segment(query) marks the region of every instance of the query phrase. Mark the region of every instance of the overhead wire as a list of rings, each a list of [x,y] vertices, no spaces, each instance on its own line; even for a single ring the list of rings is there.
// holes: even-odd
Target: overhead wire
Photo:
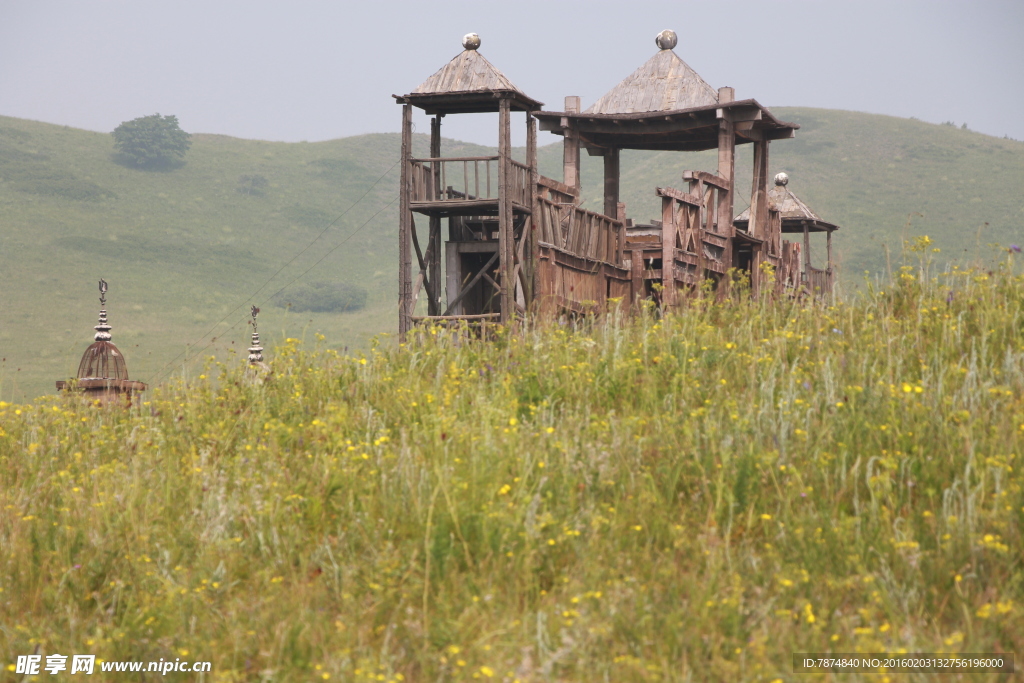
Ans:
[[[401,161],[397,161],[393,164],[380,176],[354,202],[332,221],[314,238],[301,250],[285,263],[257,289],[215,323],[209,330],[169,361],[154,374],[150,383],[154,383],[162,379],[167,369],[188,353],[188,349],[197,345],[204,339],[209,336],[225,321],[258,295],[262,291],[286,268],[292,264],[318,241],[335,225],[368,195]],[[357,233],[379,214],[396,202],[397,196],[346,237],[343,241],[327,252],[308,269],[272,295],[265,302],[275,296],[302,277]],[[199,353],[209,348],[217,337],[204,347]],[[224,331],[228,332],[237,327],[237,323]]]

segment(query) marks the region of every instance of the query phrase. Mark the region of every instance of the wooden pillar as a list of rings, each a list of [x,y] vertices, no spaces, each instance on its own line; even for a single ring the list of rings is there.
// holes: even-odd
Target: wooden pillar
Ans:
[[[762,139],[754,142],[754,157],[750,214],[750,227],[751,235],[762,240],[768,240],[768,177],[768,141]],[[752,262],[751,275],[752,292],[756,295],[761,292],[761,283],[764,276],[761,267],[767,254],[767,243],[758,246],[755,250]]]
[[[643,275],[644,267],[642,250],[635,249],[631,251],[631,285],[632,303],[638,311],[642,309],[641,301],[642,303],[645,293]]]
[[[412,105],[406,103],[403,108],[401,143],[400,203],[399,248],[399,339],[404,342],[411,323],[410,317],[412,313],[410,309],[412,294],[411,259],[411,227],[410,196],[411,189],[410,178],[410,169],[412,122]]]
[[[580,153],[579,134],[571,119],[564,119],[567,127],[564,133],[563,152],[563,183],[572,187],[580,189]],[[566,96],[565,101],[565,113],[579,113],[580,107],[580,96]]]
[[[621,224],[618,234],[616,257],[615,265],[620,266],[624,263],[624,255],[626,240],[626,204],[620,201],[616,207],[616,218]]]
[[[804,267],[807,281],[811,280],[810,279],[811,268],[810,251],[809,230],[806,221],[803,224],[803,237],[804,259]]]
[[[669,311],[676,303],[675,258],[675,251],[677,228],[675,218],[675,200],[670,197],[663,197],[662,218],[662,302],[664,310]]]
[[[767,140],[754,141],[754,162],[751,198],[751,232],[752,236],[765,240],[767,239],[768,201],[768,171],[769,165]]]
[[[437,215],[431,215],[429,219],[428,253],[427,262],[428,271],[427,275],[428,315],[440,315],[441,277],[441,217]],[[437,158],[441,157],[441,113],[431,119],[430,158]],[[432,161],[434,192],[435,196],[439,196],[440,186],[440,176],[437,170],[438,163]]]
[[[616,219],[619,200],[620,176],[620,150],[616,148],[606,150],[604,157],[604,214]]]
[[[828,294],[832,295],[834,288],[834,278],[832,256],[832,229],[828,229],[826,235],[826,248],[827,256],[826,277],[828,289]]]
[[[502,98],[499,105],[499,200],[498,204],[499,222],[499,245],[500,323],[507,324],[513,319],[514,307],[514,282],[512,282],[514,241],[513,228],[512,201],[510,184],[511,180],[510,99]]]
[[[718,161],[718,176],[727,182],[730,190],[718,190],[718,205],[717,209],[719,225],[719,233],[728,236],[726,251],[723,258],[726,268],[733,268],[735,228],[733,221],[734,214],[735,178],[735,128],[730,112],[726,111],[724,116],[719,122]]]
[[[538,200],[538,182],[539,176],[537,156],[537,121],[529,111],[526,115],[527,131],[527,164],[530,170],[529,185],[528,189],[531,209],[531,214],[528,225],[529,230],[524,230],[523,239],[528,239],[524,252],[526,261],[523,265],[524,270],[525,296],[528,311],[538,312],[536,302],[540,292],[539,271],[539,243],[538,224],[540,220],[540,204]]]

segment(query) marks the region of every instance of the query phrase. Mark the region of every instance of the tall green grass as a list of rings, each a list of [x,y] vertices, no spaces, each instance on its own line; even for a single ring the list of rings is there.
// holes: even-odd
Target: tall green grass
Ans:
[[[932,272],[925,240],[917,241],[921,259],[886,286],[872,285],[848,302],[739,300],[721,305],[698,300],[676,314],[500,332],[487,344],[430,328],[404,346],[383,343],[356,357],[294,339],[266,354],[273,371],[262,381],[235,362],[212,362],[195,383],[162,385],[128,411],[47,396],[29,405],[0,405],[0,660],[30,653],[94,653],[107,660],[212,660],[212,680],[577,681],[792,680],[792,652],[1023,652],[1021,447],[1024,443],[1024,281],[1010,257],[992,272],[969,268]]]

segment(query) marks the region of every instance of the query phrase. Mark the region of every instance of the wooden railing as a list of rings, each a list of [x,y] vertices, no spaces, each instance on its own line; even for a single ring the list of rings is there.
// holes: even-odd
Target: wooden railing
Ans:
[[[534,217],[541,242],[553,245],[573,255],[597,261],[602,261],[616,265],[622,265],[622,250],[624,246],[624,230],[622,222],[601,214],[586,210],[574,205],[555,202],[543,197],[538,197],[537,204],[539,215]]]
[[[829,270],[824,270],[811,267],[808,267],[806,272],[807,282],[807,286],[812,293],[818,295],[826,295],[831,293],[832,289],[832,272]]]
[[[497,200],[499,196],[499,156],[482,157],[462,157],[410,159],[411,166],[412,202],[425,202],[479,200]],[[509,174],[509,197],[511,201],[529,207],[530,168],[525,165],[510,159]]]

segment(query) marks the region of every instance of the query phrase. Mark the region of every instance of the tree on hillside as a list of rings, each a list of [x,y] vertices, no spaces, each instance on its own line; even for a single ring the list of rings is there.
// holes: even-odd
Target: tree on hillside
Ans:
[[[137,167],[152,167],[165,165],[183,159],[191,144],[191,135],[180,129],[176,115],[162,116],[158,113],[153,115],[141,117],[121,123],[113,132],[114,145],[124,160]]]

